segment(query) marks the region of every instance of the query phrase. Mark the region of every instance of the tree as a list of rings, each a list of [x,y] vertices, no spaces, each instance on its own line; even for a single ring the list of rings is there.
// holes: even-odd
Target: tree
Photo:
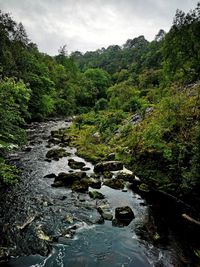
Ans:
[[[154,40],[157,42],[163,41],[164,37],[165,37],[166,33],[163,29],[160,29],[157,35],[156,35]]]
[[[27,89],[25,85],[22,81],[16,82],[12,79],[5,78],[5,79],[0,81],[0,145],[5,147],[9,145],[9,143],[15,143],[20,144],[24,142],[25,135],[25,131],[21,128],[26,120],[23,120],[29,116],[28,109],[28,104],[30,97],[31,90]]]
[[[27,46],[29,42],[29,40],[25,29],[22,23],[21,22],[17,25],[14,36],[14,40],[21,43],[23,45]]]
[[[200,56],[200,44],[199,40],[200,24],[200,20],[199,3],[195,9],[186,14],[178,9],[174,19],[173,25],[169,32],[166,36],[163,48],[164,60],[164,69],[166,76],[167,81],[171,80],[172,81],[176,80],[182,83],[190,83],[198,79],[200,75],[200,68],[199,64]]]
[[[101,98],[105,98],[106,96],[106,88],[108,88],[110,84],[110,78],[109,74],[105,71],[101,69],[97,68],[98,69],[88,69],[84,74],[85,77],[90,81],[91,81],[93,87],[96,92],[96,96],[94,96],[96,100],[100,99]]]

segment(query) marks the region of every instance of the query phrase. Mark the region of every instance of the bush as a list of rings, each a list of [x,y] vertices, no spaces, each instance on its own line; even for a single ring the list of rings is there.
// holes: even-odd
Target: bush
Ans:
[[[0,184],[5,185],[12,185],[18,182],[20,178],[21,171],[14,166],[11,166],[4,163],[0,163]]]

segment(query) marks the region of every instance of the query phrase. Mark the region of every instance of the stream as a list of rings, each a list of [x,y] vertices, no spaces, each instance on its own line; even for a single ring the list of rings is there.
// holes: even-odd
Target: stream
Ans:
[[[1,210],[0,215],[0,224],[1,238],[0,242],[1,252],[5,256],[5,260],[0,262],[0,266],[23,267],[74,267],[82,266],[95,267],[119,266],[123,267],[130,266],[138,267],[161,266],[166,267],[193,266],[180,261],[182,250],[171,233],[167,230],[165,243],[153,242],[147,236],[144,229],[144,225],[155,221],[152,217],[151,208],[140,196],[129,189],[124,191],[113,189],[104,185],[99,189],[95,189],[105,196],[104,200],[94,200],[86,193],[77,193],[66,187],[52,188],[53,178],[44,178],[44,176],[53,173],[57,175],[61,172],[67,172],[72,171],[67,163],[69,159],[83,162],[88,169],[86,172],[88,176],[92,176],[94,166],[76,155],[76,149],[71,147],[64,147],[68,155],[57,160],[46,161],[46,154],[49,150],[48,139],[52,130],[69,127],[70,122],[61,120],[38,123],[32,123],[28,129],[28,142],[27,146],[9,155],[9,162],[23,169],[22,179],[19,184],[2,193],[0,197]],[[107,203],[114,213],[115,207],[128,206],[134,210],[135,218],[126,226],[116,225],[110,220],[101,221],[101,216],[97,210],[97,205]]]

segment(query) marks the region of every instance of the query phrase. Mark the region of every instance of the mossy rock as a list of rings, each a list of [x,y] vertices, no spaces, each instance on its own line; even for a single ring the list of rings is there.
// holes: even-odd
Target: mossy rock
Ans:
[[[46,157],[49,158],[57,159],[71,155],[69,153],[64,150],[66,149],[60,148],[58,149],[52,149],[47,152]]]
[[[82,180],[80,181],[75,181],[72,185],[72,191],[80,192],[83,193],[88,191],[89,186],[86,180]]]
[[[76,161],[73,159],[69,159],[68,164],[70,168],[75,169],[80,169],[84,167],[85,165],[85,163],[84,162]]]
[[[125,181],[132,182],[135,178],[133,174],[123,172],[119,172],[116,177],[117,179],[121,179]]]
[[[105,161],[103,162],[97,163],[94,167],[94,171],[98,173],[102,173],[106,171],[116,171],[121,170],[123,169],[123,165],[122,162],[118,161]]]
[[[105,197],[103,194],[97,191],[90,191],[89,194],[90,197],[94,199],[104,199]]]
[[[120,179],[109,179],[111,180],[104,181],[104,182],[103,184],[114,189],[122,189],[124,188],[124,184],[125,184],[124,180]]]
[[[92,178],[89,178],[88,181],[89,186],[93,188],[100,189],[101,187],[101,180]]]
[[[55,186],[66,186],[68,187],[72,186],[75,181],[79,181],[86,177],[86,173],[84,172],[68,173],[67,173],[61,172],[63,173],[59,173],[57,177],[55,178],[54,183]]]

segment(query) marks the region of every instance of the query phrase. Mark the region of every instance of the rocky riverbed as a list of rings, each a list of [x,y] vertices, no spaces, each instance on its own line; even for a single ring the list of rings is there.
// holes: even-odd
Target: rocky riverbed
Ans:
[[[28,145],[20,150],[16,151],[7,158],[9,162],[23,169],[22,179],[20,183],[12,188],[2,191],[0,199],[1,208],[0,217],[0,227],[1,233],[0,248],[1,266],[99,266],[134,266],[138,267],[157,266],[192,266],[192,262],[186,258],[180,245],[162,220],[156,221],[152,214],[152,209],[139,195],[130,190],[129,186],[133,181],[138,182],[134,175],[124,167],[122,163],[113,161],[99,163],[95,166],[76,155],[76,149],[69,146],[69,140],[64,130],[71,125],[69,121],[51,121],[43,123],[32,123],[28,129]]]

